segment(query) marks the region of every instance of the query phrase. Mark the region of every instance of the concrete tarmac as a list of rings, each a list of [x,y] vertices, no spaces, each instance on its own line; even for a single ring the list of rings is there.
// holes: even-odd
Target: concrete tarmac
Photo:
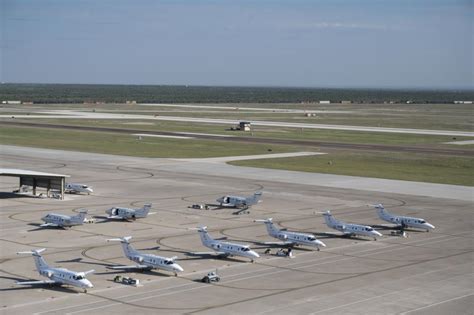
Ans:
[[[351,314],[472,314],[473,300],[472,188],[457,186],[460,192],[444,187],[420,183],[374,180],[349,177],[326,178],[319,174],[264,170],[228,166],[221,161],[203,161],[139,158],[6,146],[0,146],[1,167],[70,174],[72,182],[90,184],[94,189],[93,195],[68,195],[64,201],[9,194],[18,187],[18,180],[14,178],[0,178],[1,206],[0,219],[0,290],[1,314],[128,314],[134,312],[145,314]],[[44,258],[49,264],[79,271],[95,269],[95,273],[88,276],[95,286],[86,293],[76,288],[22,287],[14,284],[16,280],[42,279],[34,269],[33,259],[15,252],[45,247]],[[100,218],[94,223],[68,229],[38,228],[42,216],[49,212],[70,213],[81,208],[89,208],[89,214],[102,217],[111,206],[138,207],[148,202],[153,203],[153,215],[131,222],[107,222]],[[176,277],[166,272],[121,273],[107,268],[112,265],[133,264],[123,256],[120,244],[105,242],[107,238],[133,235],[132,243],[138,250],[170,257],[175,255],[185,271]],[[292,259],[275,256],[278,247],[264,244],[277,241],[267,235],[264,225],[252,221],[269,217],[282,227],[291,230],[313,233],[328,246],[319,252],[305,247],[296,248]],[[213,236],[249,245],[262,256],[254,264],[239,256],[226,259],[191,254],[210,250],[201,245],[198,234],[192,228],[205,224]],[[431,232],[409,230],[407,239],[391,235],[390,223],[378,220],[375,210],[365,205],[381,202],[394,213],[422,217],[437,227]],[[188,207],[195,203],[214,203],[216,198],[226,194],[248,195],[258,190],[263,191],[263,201],[250,209],[250,214],[232,215],[233,209],[197,210]],[[376,241],[365,238],[346,238],[325,226],[323,218],[315,212],[330,209],[336,217],[344,221],[372,225],[384,236]],[[141,281],[141,287],[130,287],[111,281],[116,274],[133,276]],[[208,272],[216,269],[223,279],[219,283],[205,284],[198,281]],[[408,188],[398,187],[404,183],[410,183]],[[271,254],[263,253],[270,247]]]

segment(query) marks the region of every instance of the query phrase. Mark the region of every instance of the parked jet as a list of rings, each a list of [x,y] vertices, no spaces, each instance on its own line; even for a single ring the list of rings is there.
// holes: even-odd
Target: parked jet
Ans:
[[[215,251],[210,254],[215,254],[227,256],[240,256],[249,258],[253,263],[255,259],[260,257],[258,253],[250,249],[248,245],[243,245],[239,244],[220,241],[212,238],[207,231],[207,227],[199,227],[198,230],[203,245]],[[207,253],[195,253],[198,254],[209,254]]]
[[[345,235],[352,236],[359,235],[373,237],[375,241],[377,237],[381,237],[383,235],[371,227],[363,225],[355,224],[350,224],[337,220],[332,216],[330,211],[326,211],[323,215],[326,223],[329,227],[337,230],[344,233]]]
[[[315,238],[314,235],[306,233],[292,232],[279,229],[272,223],[272,217],[264,220],[254,220],[254,222],[263,222],[265,223],[268,234],[273,237],[279,239],[283,241],[287,244],[294,245],[305,245],[309,246],[316,247],[319,252],[320,247],[326,247],[326,245],[321,241]]]
[[[21,285],[28,285],[47,284],[51,285],[55,284],[64,285],[69,285],[81,288],[86,292],[88,288],[93,288],[92,284],[87,278],[86,280],[86,275],[95,271],[91,270],[84,272],[77,272],[73,271],[63,268],[58,268],[50,267],[45,261],[41,254],[45,249],[41,249],[23,252],[18,252],[17,254],[32,254],[35,261],[36,267],[40,275],[49,278],[49,280],[29,281],[17,281],[16,284]]]
[[[374,206],[377,211],[379,218],[388,222],[395,224],[403,230],[404,228],[409,227],[415,228],[424,229],[428,232],[436,227],[431,224],[427,222],[423,219],[414,217],[404,216],[395,215],[390,213],[384,208],[382,204],[379,204]]]
[[[83,224],[85,220],[88,211],[86,209],[82,209],[77,215],[73,216],[64,215],[62,214],[50,213],[45,216],[41,218],[45,223],[40,225],[40,227],[69,227]]]
[[[130,220],[130,219],[134,220],[137,218],[144,218],[147,216],[152,205],[150,204],[145,204],[142,208],[138,209],[125,208],[121,207],[114,207],[107,210],[105,211],[109,215],[107,219],[115,219]]]
[[[138,265],[128,266],[121,266],[109,267],[112,269],[138,269],[142,270],[161,269],[167,271],[173,272],[176,276],[178,272],[182,272],[183,268],[178,264],[174,261],[178,258],[176,256],[169,258],[151,254],[143,254],[139,252],[132,247],[129,242],[132,237],[128,236],[126,237],[113,239],[109,239],[106,241],[120,241],[122,245],[123,251],[126,257],[132,261],[138,263]]]
[[[227,195],[220,198],[216,200],[220,205],[222,207],[230,207],[232,208],[247,207],[247,208],[259,202],[262,195],[262,192],[256,192],[253,196],[247,197],[235,196]]]
[[[87,185],[83,184],[73,183],[67,183],[65,187],[65,192],[70,193],[81,193],[83,192],[88,194],[93,193],[93,189]]]

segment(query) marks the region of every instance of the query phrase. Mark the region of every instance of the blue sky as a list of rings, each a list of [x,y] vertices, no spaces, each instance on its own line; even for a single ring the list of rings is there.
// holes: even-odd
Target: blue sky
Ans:
[[[1,82],[36,83],[71,83],[260,86],[417,88],[473,88],[473,1],[381,0],[314,0],[207,1],[83,0],[0,0],[1,65],[0,78]]]

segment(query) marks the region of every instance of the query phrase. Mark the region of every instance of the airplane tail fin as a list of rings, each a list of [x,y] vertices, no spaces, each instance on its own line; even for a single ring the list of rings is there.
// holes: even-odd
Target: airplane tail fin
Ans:
[[[32,255],[35,261],[35,264],[38,271],[39,272],[44,269],[49,268],[49,266],[45,261],[43,257],[41,256],[41,252],[45,251],[47,249],[43,248],[42,249],[38,249],[29,251],[17,252],[17,254],[28,254]]]
[[[81,209],[79,213],[71,218],[71,220],[73,223],[77,223],[81,224],[83,223],[86,216],[88,212],[88,210],[86,209]]]
[[[137,252],[130,244],[130,239],[132,239],[132,236],[126,236],[126,237],[110,239],[107,239],[108,243],[110,241],[117,241],[121,242],[124,253],[127,257],[133,255],[137,253]]]
[[[253,205],[258,203],[262,196],[262,192],[255,192],[253,196],[249,198],[248,199],[247,205],[250,206],[248,205]]]
[[[203,244],[204,245],[205,245],[210,242],[214,240],[213,239],[209,234],[207,231],[207,227],[205,226],[201,226],[197,228],[200,235],[201,240]]]
[[[278,234],[279,230],[278,227],[277,229],[273,223],[272,218],[267,218],[269,219],[259,220],[254,220],[254,222],[261,222],[265,223],[266,228],[268,233],[272,236],[276,234]]]
[[[151,203],[146,203],[142,208],[137,210],[136,212],[136,216],[139,217],[146,217],[148,214],[150,210],[152,205]]]
[[[386,210],[382,204],[375,204],[377,205],[372,205],[376,210],[379,217],[380,218],[384,220],[385,220],[389,219],[390,215]]]
[[[329,227],[331,227],[337,224],[338,221],[334,218],[329,210],[327,210],[327,211],[323,213],[324,218],[326,223]]]

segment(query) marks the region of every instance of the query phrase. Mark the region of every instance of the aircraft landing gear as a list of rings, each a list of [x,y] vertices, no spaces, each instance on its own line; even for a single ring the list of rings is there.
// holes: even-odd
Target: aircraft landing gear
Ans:
[[[317,251],[320,251],[320,249],[321,248],[317,247]]]

